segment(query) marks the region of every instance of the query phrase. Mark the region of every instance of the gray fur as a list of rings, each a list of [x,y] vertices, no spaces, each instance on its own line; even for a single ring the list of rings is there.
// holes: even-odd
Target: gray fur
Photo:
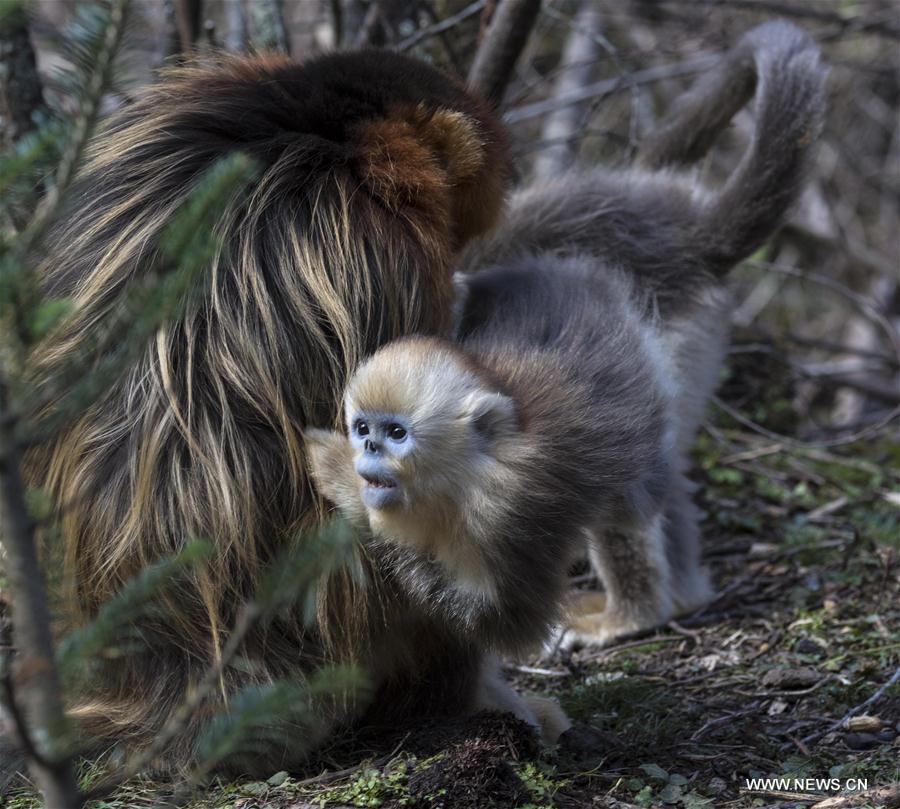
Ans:
[[[690,93],[675,102],[675,114],[646,141],[643,163],[646,168],[621,171],[583,170],[550,182],[532,185],[515,194],[503,224],[468,250],[457,268],[466,273],[541,252],[588,255],[603,264],[622,267],[632,274],[639,286],[651,293],[665,317],[686,313],[739,261],[747,257],[771,236],[798,195],[809,165],[809,158],[823,123],[825,70],[819,63],[819,51],[808,35],[788,22],[771,22],[752,30],[742,38],[730,56]],[[668,167],[700,158],[755,87],[756,126],[753,141],[724,188],[709,193]]]
[[[497,340],[513,318],[531,319],[536,334],[546,331],[549,321],[564,329],[568,308],[579,305],[583,290],[532,301],[529,308],[510,309],[519,291],[493,288],[507,268],[536,267],[545,279],[555,266],[562,274],[573,256],[595,277],[628,276],[636,291],[624,308],[607,312],[593,346],[598,353],[611,351],[606,332],[635,317],[649,330],[660,329],[659,361],[646,371],[671,389],[666,416],[673,432],[671,449],[655,449],[667,462],[659,509],[639,509],[634,519],[611,528],[595,527],[592,559],[607,593],[607,608],[582,639],[601,643],[627,632],[647,628],[706,603],[712,590],[701,567],[697,514],[690,497],[691,486],[684,475],[689,450],[717,380],[727,341],[729,301],[723,282],[727,271],[769,239],[799,194],[823,120],[825,75],[815,44],[803,31],[785,22],[769,22],[747,33],[723,62],[676,104],[674,114],[644,144],[640,168],[627,171],[589,170],[528,187],[514,195],[504,224],[464,254],[458,283],[466,286],[458,331],[465,346],[477,333],[489,330]],[[755,90],[756,127],[752,142],[730,179],[718,190],[699,189],[669,167],[697,160]],[[602,418],[619,405],[610,389],[600,409],[579,414],[583,418]]]
[[[643,303],[623,274],[596,272],[592,262],[574,258],[548,261],[539,256],[526,264],[482,272],[470,280],[471,297],[489,305],[494,316],[465,329],[458,349],[443,341],[419,339],[400,341],[380,351],[350,381],[348,400],[363,408],[394,414],[423,434],[453,424],[454,412],[432,413],[445,406],[448,392],[423,390],[415,371],[432,356],[447,355],[461,374],[472,373],[479,389],[509,396],[515,404],[515,427],[479,448],[501,472],[496,488],[471,491],[481,480],[477,474],[458,487],[422,479],[415,481],[423,490],[441,490],[435,506],[419,510],[427,495],[406,506],[414,516],[427,512],[419,532],[428,534],[444,508],[453,526],[469,518],[491,579],[475,591],[469,582],[460,582],[440,559],[384,537],[374,539],[370,549],[422,611],[491,649],[516,652],[537,646],[559,615],[568,566],[581,544],[582,529],[611,524],[639,524],[662,512],[670,461],[667,447],[669,392],[654,370],[647,328],[632,311]],[[319,488],[350,517],[369,519],[360,502],[360,483],[349,454],[320,457],[314,448],[312,471]],[[359,390],[380,391],[395,403],[390,406]],[[441,457],[442,468],[451,470],[467,460]],[[423,441],[422,454],[436,455],[445,451]],[[307,439],[312,445],[318,434],[308,430]],[[411,383],[411,393],[393,393]],[[419,404],[434,399],[434,408]]]
[[[592,263],[574,258],[548,261],[537,258],[534,262],[481,273],[471,280],[471,298],[490,304],[493,317],[467,329],[459,341],[463,349],[516,404],[527,448],[520,448],[517,439],[504,451],[502,461],[511,467],[519,484],[505,489],[506,511],[490,537],[496,599],[481,599],[454,588],[437,563],[411,553],[396,568],[427,610],[436,611],[493,648],[519,653],[540,642],[559,615],[567,568],[580,546],[581,529],[616,523],[640,523],[662,509],[669,461],[665,447],[667,398],[665,387],[653,372],[642,324],[630,314],[634,301],[629,282],[617,274],[597,274]]]

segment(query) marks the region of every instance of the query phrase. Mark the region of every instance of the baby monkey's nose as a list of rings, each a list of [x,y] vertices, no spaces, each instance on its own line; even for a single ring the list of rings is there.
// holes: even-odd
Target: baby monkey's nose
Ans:
[[[364,448],[366,452],[374,454],[378,452],[379,449],[377,444],[370,439],[367,438],[364,443]]]

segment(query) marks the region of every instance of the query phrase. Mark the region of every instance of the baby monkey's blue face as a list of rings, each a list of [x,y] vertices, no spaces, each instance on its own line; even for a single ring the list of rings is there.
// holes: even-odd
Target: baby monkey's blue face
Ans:
[[[355,451],[355,468],[362,481],[361,495],[365,506],[372,509],[384,509],[400,503],[403,497],[402,482],[399,475],[402,460],[414,450],[415,441],[409,420],[396,414],[378,413],[359,411],[349,421],[349,437]]]

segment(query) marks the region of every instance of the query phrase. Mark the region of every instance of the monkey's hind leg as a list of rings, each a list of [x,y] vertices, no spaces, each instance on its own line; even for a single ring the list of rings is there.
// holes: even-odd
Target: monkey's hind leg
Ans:
[[[713,599],[713,590],[707,572],[701,565],[701,547],[698,510],[691,498],[692,484],[680,473],[669,491],[665,513],[666,548],[670,566],[674,616],[688,614],[706,605]]]
[[[606,645],[621,636],[653,627],[668,620],[673,615],[672,572],[666,546],[665,521],[662,513],[657,513],[631,527],[600,528],[593,531],[589,551],[591,565],[600,577],[605,591],[603,595],[592,593],[576,598],[568,627],[562,642],[567,647],[578,645]]]
[[[571,606],[568,628],[562,642],[566,646],[607,644],[621,636],[659,626],[673,617],[694,611],[709,602],[713,593],[708,577],[700,562],[700,539],[697,510],[690,497],[690,483],[679,473],[670,482],[662,511],[630,528],[598,529],[593,533],[589,551],[591,565],[603,583],[604,593],[589,592],[577,595]]]

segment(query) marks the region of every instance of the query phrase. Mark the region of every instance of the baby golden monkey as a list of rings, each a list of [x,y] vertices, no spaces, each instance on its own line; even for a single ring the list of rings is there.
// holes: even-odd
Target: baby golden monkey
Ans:
[[[597,274],[589,262],[574,259],[530,262],[480,273],[481,282],[503,292],[504,304],[458,345],[432,338],[408,338],[379,349],[352,377],[344,401],[347,434],[318,430],[305,431],[312,475],[320,492],[352,520],[372,531],[372,553],[393,555],[392,569],[399,585],[423,611],[474,641],[486,656],[494,652],[516,653],[538,646],[561,616],[569,566],[588,532],[601,543],[619,543],[613,525],[648,531],[660,518],[670,466],[669,392],[660,358],[662,340],[643,315],[644,300],[622,273]]]

